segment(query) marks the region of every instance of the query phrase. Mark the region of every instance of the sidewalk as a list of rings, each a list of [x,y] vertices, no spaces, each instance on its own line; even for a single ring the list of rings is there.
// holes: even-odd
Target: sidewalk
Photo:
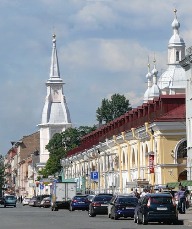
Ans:
[[[190,226],[192,227],[192,205],[189,205],[191,206],[187,209],[185,214],[179,214],[178,218],[179,218],[180,221],[183,221],[183,225]]]

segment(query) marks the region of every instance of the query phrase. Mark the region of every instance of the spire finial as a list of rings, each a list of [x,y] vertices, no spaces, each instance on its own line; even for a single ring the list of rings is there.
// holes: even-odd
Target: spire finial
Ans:
[[[150,66],[149,59],[149,55],[148,58],[148,65],[147,63],[148,69],[148,73],[150,70]]]
[[[156,68],[156,62],[155,51],[154,53],[154,60],[153,58],[154,67],[152,71],[152,74],[155,76],[157,76],[158,72]]]
[[[154,66],[156,62],[155,53],[154,51],[154,58],[153,60]]]
[[[175,17],[176,18],[177,18],[177,14],[175,13],[177,13],[177,9],[174,9]]]

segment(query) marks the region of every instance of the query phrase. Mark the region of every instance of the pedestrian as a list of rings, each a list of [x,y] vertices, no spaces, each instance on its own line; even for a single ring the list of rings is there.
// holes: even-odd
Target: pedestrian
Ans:
[[[137,188],[134,193],[135,196],[139,199],[140,198],[140,194],[138,193]]]
[[[179,189],[178,193],[177,191],[178,201],[178,207],[179,213],[181,213],[185,214],[186,206],[186,191],[184,187],[182,186],[180,186]]]
[[[20,198],[20,203],[22,203],[23,199],[22,194]]]
[[[147,193],[148,195],[148,193],[147,189],[144,189],[142,193],[141,192],[140,197],[142,197],[146,195]]]

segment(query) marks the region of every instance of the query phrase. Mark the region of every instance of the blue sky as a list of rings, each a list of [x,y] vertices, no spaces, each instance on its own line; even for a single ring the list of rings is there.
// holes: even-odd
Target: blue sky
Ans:
[[[144,93],[147,87],[146,80],[148,55],[152,66],[153,56],[155,52],[159,75],[166,69],[167,57],[167,46],[172,33],[171,23],[174,17],[173,9],[178,9],[177,16],[181,24],[180,33],[184,39],[187,47],[192,46],[192,15],[188,0],[177,1],[141,0],[41,0],[16,0],[12,1],[0,0],[0,26],[1,32],[0,41],[1,45],[0,56],[1,81],[0,88],[0,153],[5,155],[11,147],[11,141],[15,141],[38,130],[37,124],[41,123],[41,115],[46,94],[46,82],[49,77],[52,43],[52,34],[56,33],[57,47],[61,77],[65,83],[64,90],[71,116],[72,122],[74,126],[86,125],[91,126],[96,123],[96,110],[101,104],[102,98],[108,98],[115,93],[124,94],[130,101],[131,105],[135,107],[141,104]]]

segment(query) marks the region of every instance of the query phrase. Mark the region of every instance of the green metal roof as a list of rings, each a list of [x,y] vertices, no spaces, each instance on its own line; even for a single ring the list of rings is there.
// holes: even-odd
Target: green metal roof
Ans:
[[[182,180],[184,181],[177,182],[173,182],[167,183],[167,187],[169,188],[173,188],[181,186],[180,185],[185,187],[186,186],[192,186],[192,180]]]
[[[192,186],[192,180],[183,180],[185,181],[181,181],[181,185],[184,186]]]
[[[169,182],[171,183],[167,183],[167,187],[170,188],[180,187],[179,186],[180,182]]]

